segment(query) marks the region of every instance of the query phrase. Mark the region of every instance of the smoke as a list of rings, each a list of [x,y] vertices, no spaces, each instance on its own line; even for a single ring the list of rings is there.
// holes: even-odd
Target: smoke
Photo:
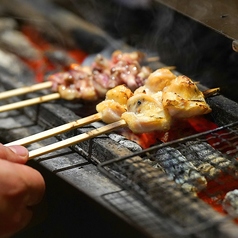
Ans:
[[[151,5],[152,1],[150,0],[113,0],[117,3],[121,5],[123,5],[130,8],[144,8],[142,9],[149,8]]]

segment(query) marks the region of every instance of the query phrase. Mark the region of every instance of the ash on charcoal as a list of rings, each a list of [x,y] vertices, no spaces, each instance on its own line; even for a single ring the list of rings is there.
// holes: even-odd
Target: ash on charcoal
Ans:
[[[1,17],[0,20],[0,32],[8,30],[13,30],[17,28],[18,26],[18,25],[17,21],[11,18],[3,17]]]
[[[172,179],[187,191],[199,191],[207,187],[207,181],[205,177],[199,173],[198,169],[189,161],[177,150],[175,148],[169,147],[165,147],[160,149],[156,152],[155,159],[158,163],[159,167],[163,169],[169,176]]]
[[[136,142],[129,140],[125,137],[115,133],[110,133],[109,136],[111,139],[115,141],[124,146],[130,150],[134,152],[137,152],[142,151],[141,145],[140,147]]]
[[[27,82],[27,80],[31,81],[31,83],[32,83],[34,76],[34,74],[18,57],[11,53],[0,50],[0,62],[1,78],[3,82],[4,80],[4,86],[7,87],[6,84],[9,84],[9,77],[11,77],[11,80],[15,80],[16,82],[15,87],[20,87],[24,86]]]
[[[46,35],[55,40],[60,45],[68,47],[78,47],[90,53],[100,52],[103,49],[109,45],[114,43],[114,39],[104,31],[92,24],[86,21],[79,16],[55,4],[48,1],[37,0],[31,1],[21,1],[21,7],[16,7],[19,3],[14,0],[10,1],[3,0],[2,3],[6,9],[10,14],[16,15],[22,19],[26,19],[26,15],[30,19],[37,19],[37,21],[30,21],[30,23],[36,27],[42,32]]]
[[[54,64],[67,66],[73,63],[75,63],[75,59],[74,59],[71,57],[69,55],[65,50],[61,49],[56,49],[58,50],[52,49],[50,50],[48,50],[44,53],[47,58],[52,62],[54,63]]]
[[[225,196],[222,203],[223,208],[227,213],[233,217],[238,217],[238,189],[234,189],[236,190],[230,191],[225,195]]]
[[[4,49],[17,55],[24,58],[29,59],[39,59],[40,57],[40,52],[35,48],[32,45],[24,34],[19,31],[15,30],[7,30],[0,33],[0,46]]]
[[[195,141],[189,141],[185,143],[184,147],[179,150],[185,155],[187,159],[193,163],[203,175],[210,179],[215,177],[222,173],[221,172],[221,171],[227,169],[230,165],[231,167],[231,161],[226,158],[222,153],[216,150],[211,146],[208,143],[200,141],[201,142]]]

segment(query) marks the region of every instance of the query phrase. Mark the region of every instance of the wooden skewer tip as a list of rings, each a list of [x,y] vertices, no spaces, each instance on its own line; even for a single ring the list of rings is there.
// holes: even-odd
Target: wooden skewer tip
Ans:
[[[0,93],[0,100],[3,99],[9,98],[15,96],[17,96],[33,92],[45,89],[52,87],[52,83],[53,84],[51,81],[47,81],[47,82],[40,83],[28,86],[26,86],[19,88],[10,90],[3,92]]]
[[[3,112],[21,108],[34,105],[45,102],[61,98],[60,94],[58,93],[54,93],[52,94],[46,95],[34,98],[21,101],[5,105],[1,106],[0,107],[0,113]]]

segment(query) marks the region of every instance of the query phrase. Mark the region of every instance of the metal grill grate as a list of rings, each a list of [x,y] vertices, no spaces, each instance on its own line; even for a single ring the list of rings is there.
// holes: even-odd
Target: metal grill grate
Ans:
[[[98,165],[99,170],[116,182],[123,188],[138,198],[161,217],[170,220],[169,225],[176,234],[185,235],[192,234],[215,226],[225,219],[237,216],[236,211],[237,207],[230,201],[236,199],[236,204],[238,204],[238,199],[234,194],[232,199],[225,203],[225,197],[229,191],[233,191],[238,188],[237,166],[238,144],[238,122],[219,127],[219,128],[170,142],[158,145],[134,154],[130,156],[114,159]]]

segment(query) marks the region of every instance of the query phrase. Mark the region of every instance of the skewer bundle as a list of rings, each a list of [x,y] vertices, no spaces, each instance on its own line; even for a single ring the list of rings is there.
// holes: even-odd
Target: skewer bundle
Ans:
[[[102,127],[58,142],[29,152],[29,159],[66,147],[70,146],[105,133],[124,127],[128,127],[133,130],[139,126],[140,130],[135,129],[134,133],[140,133],[142,126],[144,131],[151,130],[168,130],[167,125],[164,129],[164,121],[160,119],[161,112],[153,111],[153,105],[157,104],[161,106],[160,111],[164,110],[166,115],[165,119],[169,119],[166,125],[170,124],[170,118],[183,116],[184,118],[208,113],[212,110],[210,108],[206,103],[204,98],[218,92],[220,88],[217,88],[201,92],[191,80],[184,76],[182,76],[183,81],[180,82],[180,78],[174,75],[167,69],[159,69],[149,76],[144,86],[138,88],[134,93],[122,84],[112,89],[107,92],[105,100],[97,105],[97,109],[98,113],[63,125],[7,144],[7,146],[12,145],[27,145],[82,126],[101,120],[109,124]],[[122,116],[129,113],[141,114],[143,103],[146,103],[145,109],[152,109],[152,110],[145,110],[141,121],[127,120],[127,117]],[[181,98],[175,100],[167,101],[163,102],[163,95],[167,96],[168,88],[173,88],[173,93]],[[183,103],[184,104],[180,109],[175,102]],[[178,81],[182,84],[182,89],[176,84]],[[184,86],[187,85],[187,92],[184,92]],[[133,123],[139,123],[139,124],[133,127]],[[154,120],[146,120],[149,118]],[[161,94],[158,98],[158,93]],[[131,106],[132,101],[134,104]],[[138,100],[138,95],[140,96]]]

